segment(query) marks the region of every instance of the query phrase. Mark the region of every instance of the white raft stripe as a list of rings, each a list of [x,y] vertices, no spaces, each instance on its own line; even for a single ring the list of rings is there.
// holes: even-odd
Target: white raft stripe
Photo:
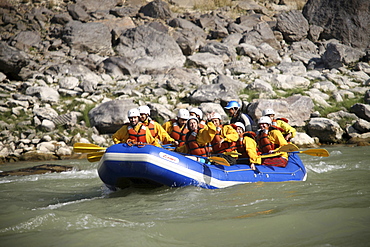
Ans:
[[[150,163],[157,166],[170,171],[174,172],[192,179],[197,181],[201,183],[208,184],[214,187],[219,188],[224,188],[229,187],[235,185],[249,183],[247,182],[229,181],[225,181],[219,180],[213,177],[208,176],[204,174],[176,164],[167,160],[150,154],[136,153],[113,153],[109,152],[105,153],[100,162],[100,166],[104,160],[123,161],[145,162]],[[206,183],[204,177],[206,176],[210,179],[210,183]]]

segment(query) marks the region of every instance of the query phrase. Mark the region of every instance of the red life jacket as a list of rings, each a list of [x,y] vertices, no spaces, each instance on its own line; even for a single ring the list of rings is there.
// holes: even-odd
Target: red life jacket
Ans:
[[[132,126],[128,126],[128,132],[129,136],[128,139],[135,140],[137,142],[146,143],[146,126],[142,124],[141,125],[139,131],[140,132],[136,132]]]
[[[200,156],[204,156],[204,157],[208,156],[209,152],[209,148],[207,146],[203,146],[199,145],[196,141],[197,133],[199,131],[195,131],[191,132],[188,132],[186,135],[186,144],[188,151],[189,154]]]
[[[182,129],[181,129],[178,124],[176,120],[170,120],[172,121],[173,129],[171,134],[170,135],[173,139],[179,142],[179,145],[177,146],[183,146],[185,143],[186,139],[186,135],[189,131],[185,124]]]
[[[267,134],[264,132],[259,132],[257,136],[256,137],[256,141],[260,151],[263,153],[267,153],[271,150],[273,150],[279,147],[279,145],[272,143],[268,138],[268,134]],[[268,131],[277,130],[279,129],[275,127],[277,126],[270,126]]]
[[[220,145],[221,138],[220,134],[222,126],[221,124],[217,129],[221,129],[219,130],[218,130],[215,136],[211,142],[212,150],[213,153],[218,154],[216,153],[231,152],[235,150],[236,150],[236,142],[227,142],[225,141]]]

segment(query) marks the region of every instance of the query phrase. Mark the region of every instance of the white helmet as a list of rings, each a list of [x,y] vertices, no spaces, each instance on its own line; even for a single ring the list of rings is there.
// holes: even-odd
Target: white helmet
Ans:
[[[129,118],[132,117],[139,117],[140,115],[140,113],[138,109],[137,108],[133,108],[134,109],[130,109],[128,112],[128,116]]]
[[[148,106],[144,105],[145,106],[141,106],[137,109],[139,109],[139,113],[142,114],[146,114],[150,115],[150,108]]]
[[[211,112],[210,118],[213,119],[217,118],[221,120],[222,120],[221,115],[219,113],[215,112],[213,112],[212,114]]]
[[[243,130],[244,131],[245,131],[245,127],[243,123],[241,122],[236,122],[235,125],[242,128]]]
[[[193,108],[189,110],[190,113],[194,113],[199,116],[200,119],[204,118],[203,117],[203,113],[200,109],[196,108]]]
[[[268,109],[263,110],[262,115],[263,116],[271,115],[275,115],[275,113],[273,109],[268,108]]]
[[[258,124],[265,123],[266,123],[270,125],[272,124],[271,118],[267,116],[263,116],[259,119]]]
[[[189,111],[186,109],[179,109],[177,116],[178,119],[184,119],[188,120],[189,118]]]

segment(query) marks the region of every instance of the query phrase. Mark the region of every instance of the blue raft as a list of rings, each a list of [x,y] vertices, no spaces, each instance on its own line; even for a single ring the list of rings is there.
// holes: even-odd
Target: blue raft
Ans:
[[[224,188],[240,184],[259,182],[305,181],[307,176],[306,170],[300,158],[297,154],[290,154],[288,164],[285,168],[269,166],[256,166],[257,170],[253,171],[248,164],[241,164],[227,166],[201,163],[188,158],[178,153],[150,145],[140,146],[130,146],[126,144],[117,144],[108,148],[98,164],[98,172],[99,176],[106,186],[112,190],[134,186],[167,186],[174,187],[195,186],[210,189],[215,189]]]

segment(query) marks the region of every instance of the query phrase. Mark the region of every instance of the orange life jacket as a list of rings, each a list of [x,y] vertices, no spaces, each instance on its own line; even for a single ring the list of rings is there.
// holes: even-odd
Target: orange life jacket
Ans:
[[[136,132],[132,126],[128,126],[128,132],[129,136],[128,139],[135,140],[137,142],[146,143],[146,126],[143,124],[141,124],[139,131],[140,132]]]
[[[285,120],[278,118],[280,119],[274,119],[272,122],[273,127],[283,133],[286,131],[282,128],[277,126],[277,120],[283,120],[283,121]]]
[[[260,151],[263,153],[267,153],[271,150],[273,150],[279,147],[279,145],[275,144],[270,141],[268,137],[268,133],[266,134],[263,130],[261,133],[260,131],[256,137],[256,141]],[[277,126],[270,126],[268,131],[277,130],[279,129],[275,127]]]
[[[246,151],[246,147],[244,146],[243,141],[244,137],[247,136],[255,140],[255,138],[256,134],[252,131],[246,131],[246,132],[239,134],[239,138],[237,142],[236,141],[237,152],[242,154],[238,157],[241,158],[249,158],[249,156]],[[256,151],[258,152],[258,147]]]
[[[179,142],[179,145],[177,146],[183,146],[185,143],[186,139],[186,135],[189,131],[185,124],[182,129],[181,129],[176,120],[170,120],[172,121],[173,129],[171,134],[170,135],[173,139]]]
[[[211,142],[212,150],[213,153],[218,154],[216,153],[231,152],[235,150],[236,150],[236,142],[228,142],[224,141],[220,146],[220,142],[221,140],[220,133],[222,131],[217,131],[216,135],[215,136]],[[223,125],[219,125],[221,126],[216,129],[221,129]]]
[[[153,120],[149,120],[151,121],[145,122],[143,124],[148,127],[150,131],[152,136],[156,139],[157,139],[158,135],[158,134],[155,130],[155,124],[154,126],[155,121]]]
[[[204,156],[204,157],[208,156],[209,152],[209,148],[207,146],[203,146],[199,145],[196,141],[197,133],[199,131],[195,131],[191,132],[188,132],[186,135],[186,144],[188,151],[189,154],[200,156]]]

